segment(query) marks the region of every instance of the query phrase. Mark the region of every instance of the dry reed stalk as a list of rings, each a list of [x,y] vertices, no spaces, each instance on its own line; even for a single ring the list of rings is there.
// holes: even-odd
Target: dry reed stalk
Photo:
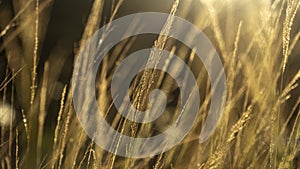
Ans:
[[[16,39],[16,37],[20,35],[23,30],[31,24],[29,20],[25,20],[27,21],[22,22],[22,24],[17,27],[12,33],[6,36],[5,40],[0,46],[0,51],[2,51],[7,48],[12,41]],[[45,0],[47,1],[43,1],[39,6],[39,13],[40,13],[45,9],[50,6],[53,1],[54,0]],[[27,14],[30,16],[34,16],[36,12],[36,10],[32,11],[31,11]],[[17,45],[13,45],[15,46],[19,48],[21,48]],[[15,19],[19,19],[18,17]],[[22,14],[21,12],[20,16]],[[32,1],[34,0],[30,0]]]
[[[46,99],[47,93],[48,78],[47,80],[49,70],[49,66],[48,62],[45,63],[43,79],[42,84],[42,88],[40,94],[40,111],[38,121],[38,125],[37,150],[37,162],[36,160],[37,166],[41,165],[39,164],[41,161],[42,145],[43,137],[44,125],[46,114],[46,109],[45,111],[46,106],[46,102],[47,98]]]
[[[89,153],[87,161],[87,163],[86,167],[89,168],[90,163],[92,154],[94,151],[93,149],[94,143],[93,139],[92,142],[91,140],[92,144],[89,149]]]
[[[12,77],[8,79],[9,76],[5,76],[8,78],[4,78],[6,79],[0,84],[0,91],[2,91],[5,87],[6,86],[11,82],[12,82],[15,77],[22,71],[24,67],[20,68],[19,70],[12,74]]]
[[[86,42],[95,32],[98,28],[101,21],[101,15],[100,15],[103,8],[103,4],[104,4],[103,0],[95,0],[92,7],[91,11],[89,15],[89,17],[82,36],[81,41],[80,47],[83,47]]]
[[[76,167],[77,159],[80,149],[82,145],[83,141],[85,141],[85,137],[83,131],[81,131],[79,132],[80,136],[79,134],[78,144],[75,144],[75,148],[74,153],[72,157],[73,160],[69,160],[72,161],[71,169],[74,169]]]
[[[285,123],[284,123],[280,132],[279,136],[283,136],[284,132],[288,129],[288,124],[291,120],[294,114],[295,111],[296,113],[296,110],[300,104],[300,98],[298,98],[298,99],[294,106],[293,107],[291,112],[287,118]]]
[[[84,161],[85,161],[86,157],[87,159],[90,151],[90,150],[94,144],[94,143],[95,142],[91,141],[85,152],[83,157],[80,161],[78,167],[78,169],[81,169]]]
[[[111,23],[115,17],[120,8],[124,1],[125,0],[119,0],[116,6],[112,6],[113,10],[113,12],[109,20],[109,23]]]
[[[18,10],[18,12],[9,22],[2,31],[1,30],[0,37],[1,37],[5,36],[9,30],[15,26],[14,22],[20,17],[20,15],[24,13],[28,8],[34,0],[29,0],[19,12]]]
[[[10,115],[9,120],[10,118],[9,123],[9,158],[12,158],[12,152],[13,136],[14,136],[13,129],[13,121],[15,117],[14,101],[14,97],[11,97],[11,103],[10,103],[11,105],[10,110],[11,108],[10,112],[11,110],[9,117]],[[12,95],[14,95],[14,87],[13,85],[11,91]],[[14,70],[12,70],[12,74],[14,74]],[[12,84],[14,84],[14,80],[12,80]]]

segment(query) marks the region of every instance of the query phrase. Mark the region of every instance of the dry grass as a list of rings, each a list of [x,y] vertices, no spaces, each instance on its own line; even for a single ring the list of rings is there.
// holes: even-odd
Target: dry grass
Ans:
[[[20,1],[0,1],[0,57],[5,57],[5,67],[0,69],[0,91],[2,98],[0,106],[8,102],[17,113],[17,117],[14,122],[11,113],[9,125],[1,126],[0,151],[0,168],[110,168],[180,168],[260,168],[300,168],[300,101],[299,92],[300,66],[299,39],[300,35],[299,12],[300,0],[247,0],[243,1],[233,0],[224,1],[218,0],[189,0],[174,0],[168,8],[170,15],[177,15],[190,21],[206,33],[218,51],[225,67],[227,82],[227,100],[222,117],[215,132],[205,143],[199,144],[198,139],[210,105],[211,87],[204,67],[193,51],[175,40],[161,35],[145,41],[151,41],[151,47],[168,50],[177,55],[189,65],[197,80],[202,100],[196,122],[191,131],[179,145],[157,156],[142,159],[121,157],[103,150],[86,135],[78,120],[72,104],[71,83],[60,79],[68,75],[64,62],[69,56],[68,51],[60,46],[50,51],[49,58],[43,59],[42,52],[51,11],[48,7],[53,7],[53,0],[33,0],[26,2]],[[96,90],[99,106],[109,124],[119,132],[134,137],[148,137],[162,132],[172,124],[180,114],[178,107],[179,99],[178,88],[171,76],[156,70],[148,69],[135,77],[129,90],[133,105],[140,110],[148,108],[148,96],[152,89],[159,88],[168,96],[168,104],[162,117],[150,124],[135,123],[120,116],[113,105],[114,99],[110,94],[110,85],[113,73],[124,58],[139,47],[139,35],[124,40],[115,46],[104,60],[99,70],[96,82]],[[75,62],[80,49],[93,34],[101,26],[114,20],[127,2],[126,0],[116,0],[110,1],[94,0],[85,21],[78,47],[72,54]],[[152,52],[147,64],[157,64],[160,60],[160,53]],[[172,28],[172,19],[168,18],[161,32],[167,34]],[[181,68],[167,61],[165,67],[174,67],[178,74],[183,73]],[[121,138],[111,140],[117,150]],[[5,116],[0,111],[0,119]],[[84,98],[87,104],[90,98]],[[110,7],[109,13],[104,11]],[[191,36],[187,31],[187,37]]]

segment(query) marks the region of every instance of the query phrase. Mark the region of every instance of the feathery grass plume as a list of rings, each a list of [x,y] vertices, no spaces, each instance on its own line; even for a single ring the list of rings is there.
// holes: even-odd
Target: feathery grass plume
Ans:
[[[290,81],[282,92],[280,96],[281,101],[287,97],[290,92],[298,87],[298,83],[297,82],[300,78],[300,68],[298,71],[291,81]]]
[[[134,100],[134,104],[136,104],[136,108],[140,110],[143,109],[145,102],[145,97],[148,93],[152,85],[155,76],[155,72],[153,72],[147,68],[150,65],[157,65],[160,59],[161,55],[160,53],[155,52],[152,50],[146,65],[146,70],[144,72],[141,78],[141,80],[137,88],[138,89],[137,93],[136,100]],[[161,32],[162,35],[159,35],[158,39],[154,42],[154,44],[153,48],[163,50],[167,41],[168,37],[166,36],[170,30],[172,25],[173,21],[172,17],[168,17],[168,18]],[[179,4],[179,0],[175,0],[170,12],[170,16],[174,16],[177,10]]]
[[[290,44],[290,37],[292,26],[294,22],[295,17],[298,11],[300,5],[300,1],[294,0],[290,0],[292,1],[287,1],[286,15],[284,24],[283,37],[283,58],[282,73],[284,73],[285,72],[286,66],[288,60]]]
[[[213,153],[205,164],[203,168],[209,168],[211,169],[221,167],[229,150],[232,142],[236,137],[238,133],[242,131],[245,126],[246,126],[248,121],[251,119],[252,107],[253,106],[249,106],[247,111],[243,113],[241,117],[237,122],[236,124],[231,127],[231,131],[229,132],[225,141],[218,145],[218,147],[214,154]]]
[[[152,50],[146,64],[145,69],[142,75],[141,79],[138,83],[138,85],[136,88],[136,92],[135,94],[133,103],[138,110],[140,110],[144,108],[147,100],[147,95],[148,95],[151,88],[156,81],[157,74],[156,70],[148,69],[149,66],[154,65],[155,68],[158,63],[159,63],[161,57],[161,53],[155,52],[157,51]],[[168,34],[172,26],[173,20],[172,16],[174,16],[177,10],[180,1],[179,0],[175,0],[172,7],[170,12],[170,16],[167,19],[167,20],[161,31],[161,33],[158,37],[158,38],[154,43],[153,48],[156,49],[164,50],[166,44],[168,39]],[[131,136],[135,136],[136,132],[134,129]],[[132,125],[136,125],[135,123]],[[137,127],[132,127],[135,128]]]
[[[16,135],[15,142],[16,146],[15,151],[16,160],[15,161],[15,165],[16,169],[19,169],[19,132],[17,127],[16,129]]]
[[[20,163],[20,165],[21,167],[24,162],[25,164],[25,161],[29,152],[31,137],[30,138],[29,126],[28,122],[27,117],[23,109],[21,111],[22,117],[22,121],[25,129],[26,141],[27,142],[26,145],[26,150],[24,154],[26,155],[22,156]]]
[[[69,125],[72,112],[73,114],[73,110],[72,106],[70,106],[69,110],[66,117],[64,128],[64,130],[63,130],[60,142],[59,155],[59,159],[58,168],[60,169],[62,166],[63,154],[67,141],[67,136],[69,129]],[[71,105],[71,103],[69,104]]]
[[[243,22],[241,21],[240,21],[237,32],[235,41],[234,42],[234,49],[232,53],[232,56],[229,62],[229,73],[227,73],[228,85],[229,90],[232,91],[233,91],[234,83],[236,76],[237,70],[236,59],[238,51],[238,47],[240,38],[241,30]],[[229,99],[231,99],[233,94],[231,91],[228,96]]]
[[[157,75],[156,76],[157,71],[148,69],[152,64],[155,68],[159,62],[162,54],[156,51],[152,50],[148,59],[144,70],[140,80],[138,83],[133,95],[133,104],[136,109],[141,110],[145,108],[146,106],[147,99],[146,99],[153,85],[157,79],[155,79]],[[175,0],[172,7],[170,12],[170,16],[168,17],[166,22],[161,31],[161,33],[158,37],[158,38],[154,43],[153,48],[163,50],[165,47],[166,43],[168,39],[168,34],[171,28],[173,21],[172,15],[173,16],[174,16],[178,8],[179,3],[180,1],[179,0]],[[138,131],[138,124],[133,122],[130,126],[131,131],[130,134],[131,137],[135,137]],[[126,162],[125,166],[130,167],[134,164],[134,160],[130,159],[129,158]],[[128,149],[131,151],[137,151],[132,149],[132,143],[130,143]],[[142,126],[140,131],[142,132],[143,128],[143,126]],[[134,143],[137,144],[143,144],[141,143]]]
[[[215,34],[216,35],[214,35],[217,41],[218,45],[222,52],[222,54],[226,55],[227,52],[226,47],[225,41],[223,36],[222,33],[218,19],[218,18],[215,7],[214,8],[214,4],[213,6],[214,1],[205,1],[204,4],[209,11],[209,17],[211,20],[212,28]]]
[[[139,109],[141,108],[140,103],[142,103],[142,101],[141,99],[143,98],[140,94],[144,92],[149,89],[147,82],[146,83],[145,79],[149,80],[145,77],[149,77],[151,75],[149,72],[149,70],[145,70],[143,74],[141,82],[138,84],[142,87],[137,87],[138,91],[139,90],[135,96],[136,99],[132,103],[137,105],[135,106]],[[158,39],[155,43],[154,47],[161,49],[163,49],[167,39],[167,37],[165,36],[160,35]],[[131,136],[135,136],[137,128],[136,124],[134,123],[130,125],[131,131]],[[180,1],[176,0],[171,10],[171,15],[174,15],[176,11],[179,2]],[[164,33],[167,31],[169,31],[172,21],[171,22],[169,18],[168,20],[162,31],[166,31]],[[111,155],[109,166],[112,167],[115,160],[115,155]],[[147,63],[148,65],[151,59],[153,63],[154,57],[158,57],[159,56],[154,56],[153,53],[151,53],[150,58]],[[132,165],[133,163],[128,160],[125,165],[126,166],[128,167]],[[126,121],[123,122],[123,126],[121,129],[121,134],[123,130],[124,132],[124,128],[126,124]],[[117,141],[116,145],[115,150],[119,147],[118,146],[119,141]],[[120,140],[122,138],[117,138],[117,140]]]
[[[64,86],[61,96],[60,108],[57,119],[57,122],[54,133],[53,148],[53,155],[52,153],[53,158],[54,162],[53,160],[52,166],[51,168],[53,169],[55,166],[59,151],[57,142],[58,140],[59,134],[61,127],[61,120],[63,113],[63,111],[65,103],[65,98],[67,87],[68,86]]]
[[[35,26],[34,43],[33,61],[32,76],[31,94],[30,104],[32,105],[35,97],[36,90],[36,86],[37,68],[38,53],[39,41],[39,0],[35,0]]]

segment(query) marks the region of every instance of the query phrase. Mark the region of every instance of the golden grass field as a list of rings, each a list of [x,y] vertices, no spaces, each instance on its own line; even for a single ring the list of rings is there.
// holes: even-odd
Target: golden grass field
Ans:
[[[1,127],[0,146],[0,168],[11,169],[57,168],[62,169],[85,168],[120,168],[187,169],[222,168],[227,169],[245,168],[249,169],[278,168],[283,169],[300,168],[300,90],[299,86],[300,70],[300,0],[159,0],[148,1],[138,0],[72,0],[12,0],[0,0],[0,123]],[[99,68],[96,82],[96,89],[90,90],[97,93],[98,104],[107,122],[120,133],[133,137],[149,137],[166,130],[178,115],[177,109],[180,92],[173,78],[161,71],[147,70],[137,75],[129,89],[132,97],[132,105],[139,110],[147,109],[149,91],[156,88],[162,89],[167,96],[168,104],[162,116],[152,123],[142,124],[127,120],[119,115],[113,104],[113,99],[110,94],[110,85],[113,73],[124,58],[134,51],[149,47],[168,50],[180,57],[191,69],[198,83],[201,100],[199,112],[192,129],[180,144],[161,154],[146,158],[132,158],[119,156],[104,150],[90,139],[80,125],[73,106],[71,78],[74,64],[81,48],[93,34],[102,26],[128,14],[150,11],[167,13],[186,19],[204,32],[214,45],[222,60],[226,74],[227,96],[224,111],[212,136],[205,143],[199,143],[199,135],[205,121],[210,103],[211,86],[205,68],[194,52],[185,45],[165,36],[159,35],[143,35],[130,37],[117,44],[108,54]],[[166,31],[172,30],[172,20],[165,23],[171,25]],[[175,71],[181,72],[180,67],[173,66]],[[159,56],[152,56],[155,61]]]

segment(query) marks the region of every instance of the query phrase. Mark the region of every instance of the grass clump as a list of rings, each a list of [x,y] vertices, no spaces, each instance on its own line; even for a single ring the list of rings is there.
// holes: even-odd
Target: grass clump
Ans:
[[[0,80],[1,106],[9,104],[12,111],[0,111],[0,118],[5,117],[1,115],[8,112],[16,112],[16,118],[7,125],[1,125],[0,146],[0,168],[145,168],[268,168],[300,168],[300,99],[299,95],[300,61],[299,41],[300,33],[299,12],[300,0],[295,0],[257,0],[231,1],[211,0],[196,0],[152,1],[159,6],[154,7],[145,2],[120,0],[110,1],[101,0],[87,1],[75,13],[82,13],[83,21],[78,23],[81,18],[71,18],[65,21],[62,15],[55,19],[56,15],[67,2],[72,9],[78,2],[42,0],[31,0],[27,2],[19,1],[0,1]],[[81,48],[93,34],[103,25],[111,22],[115,19],[134,11],[128,7],[135,3],[145,4],[138,7],[137,11],[147,11],[147,7],[187,19],[202,30],[214,44],[224,65],[227,79],[227,99],[223,114],[213,135],[204,143],[198,144],[199,135],[205,121],[210,103],[211,89],[210,82],[204,66],[191,49],[175,39],[159,35],[144,35],[131,37],[120,42],[108,53],[100,67],[96,81],[96,89],[90,90],[97,93],[98,105],[109,124],[120,133],[134,137],[153,136],[165,130],[180,114],[178,107],[180,92],[173,78],[161,71],[148,69],[137,75],[129,88],[133,105],[140,110],[146,109],[148,105],[148,96],[152,89],[162,89],[168,97],[168,103],[165,111],[159,119],[150,124],[135,123],[120,116],[113,104],[114,100],[110,94],[110,85],[113,73],[124,58],[134,51],[147,47],[152,47],[168,50],[177,55],[189,65],[194,74],[199,86],[202,101],[195,125],[180,144],[161,154],[151,157],[141,159],[120,157],[104,150],[85,134],[78,120],[72,104],[71,79],[73,65]],[[66,32],[54,28],[62,23],[79,26]],[[148,64],[157,64],[160,60],[160,54],[152,53]],[[162,31],[166,33],[172,30],[172,21],[169,17]],[[170,62],[164,64],[175,69],[178,73],[182,73],[181,69]],[[116,148],[118,148],[119,138],[115,138]]]

